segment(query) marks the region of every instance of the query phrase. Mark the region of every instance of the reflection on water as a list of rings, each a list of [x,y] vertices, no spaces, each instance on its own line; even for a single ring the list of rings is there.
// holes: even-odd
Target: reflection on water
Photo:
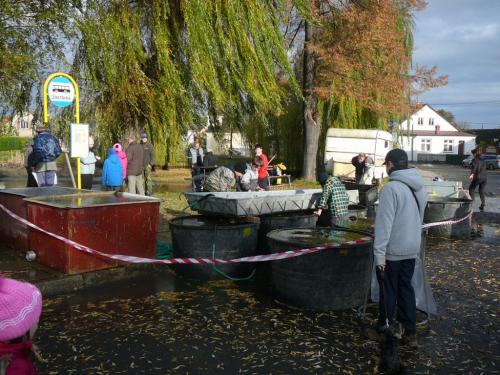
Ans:
[[[308,246],[311,246],[327,244],[339,244],[365,237],[365,235],[357,233],[326,228],[316,229],[293,229],[277,230],[269,233],[268,236],[272,239],[277,241]]]
[[[182,192],[191,191],[191,185],[183,183],[161,183],[154,181],[154,194],[163,194],[169,192],[176,192],[180,193]],[[22,188],[26,187],[27,178],[24,176],[2,176],[0,179],[0,189],[7,189]],[[72,187],[72,181],[68,178],[58,176],[58,187]],[[92,191],[101,191],[100,178],[98,177],[94,177],[94,182],[92,187]]]
[[[374,219],[356,218],[354,220],[350,219],[338,220],[336,221],[336,225],[340,227],[345,228],[352,230],[359,230],[373,232],[374,228]]]
[[[121,194],[109,193],[111,194],[89,194],[65,196],[50,196],[38,198],[34,198],[37,202],[72,208],[104,205],[137,202],[146,202],[147,200],[140,196],[130,195],[125,196]]]

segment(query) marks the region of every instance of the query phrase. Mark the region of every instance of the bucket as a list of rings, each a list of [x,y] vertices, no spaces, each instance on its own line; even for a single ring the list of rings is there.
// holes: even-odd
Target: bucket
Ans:
[[[436,197],[428,200],[424,215],[424,223],[429,223],[452,220],[456,220],[465,217],[471,211],[471,199],[459,198]],[[429,236],[436,236],[461,239],[466,239],[470,238],[471,232],[471,218],[468,219],[456,224],[443,225],[430,227],[428,231]]]
[[[364,234],[337,228],[316,228],[314,229],[285,229],[272,231],[267,235],[272,253],[288,250],[292,248],[308,248],[325,245],[342,244],[339,248],[325,250],[314,253],[272,262],[272,290],[274,298],[284,303],[304,309],[320,311],[331,310],[343,310],[359,306],[363,303],[365,292],[369,284],[372,259],[372,240]],[[364,239],[361,243],[354,244],[345,244],[349,241]]]
[[[174,258],[208,258],[233,259],[246,256],[256,255],[259,224],[246,222],[236,218],[223,218],[198,215],[172,219],[169,224],[172,236]],[[223,273],[231,277],[240,278],[249,276],[254,268],[254,264],[244,263],[237,263],[228,265],[216,265],[216,269],[211,265],[173,265],[176,274],[190,278],[206,280],[224,278]]]

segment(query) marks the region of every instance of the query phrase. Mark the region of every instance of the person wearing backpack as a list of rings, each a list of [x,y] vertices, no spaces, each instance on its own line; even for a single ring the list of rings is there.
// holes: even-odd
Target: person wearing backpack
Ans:
[[[56,182],[57,177],[56,176],[57,167],[56,160],[62,152],[61,147],[57,138],[50,134],[45,127],[38,127],[36,131],[38,133],[33,142],[33,155],[30,164],[31,170],[36,173],[37,182],[39,187],[49,186],[53,186]]]

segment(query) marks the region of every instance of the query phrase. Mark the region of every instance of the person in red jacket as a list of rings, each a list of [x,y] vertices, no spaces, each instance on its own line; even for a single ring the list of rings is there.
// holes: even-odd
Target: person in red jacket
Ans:
[[[42,296],[38,288],[31,284],[7,278],[0,275],[0,373],[7,375],[36,375],[37,371],[29,357],[31,353],[37,354],[32,342],[32,338],[37,328],[42,308]]]
[[[269,190],[268,167],[269,163],[267,155],[265,155],[262,151],[262,147],[259,143],[255,147],[255,155],[261,159],[262,160],[262,164],[260,166],[258,170],[258,184],[260,188],[265,190],[267,191]]]

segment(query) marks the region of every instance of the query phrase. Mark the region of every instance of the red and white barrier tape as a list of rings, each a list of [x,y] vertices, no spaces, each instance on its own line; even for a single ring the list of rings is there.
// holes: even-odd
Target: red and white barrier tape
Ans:
[[[464,221],[471,217],[473,213],[472,209],[465,217],[455,220],[450,220],[432,223],[424,224],[422,225],[422,229],[423,229],[436,226],[445,225],[451,225],[456,224],[460,222]]]
[[[167,264],[225,264],[247,262],[261,262],[284,259],[336,248],[340,248],[346,245],[364,244],[372,241],[372,237],[368,236],[341,244],[321,246],[305,249],[297,249],[265,255],[259,255],[227,260],[216,258],[191,258],[155,259],[116,254],[110,254],[104,253],[53,233],[45,230],[12,212],[0,203],[0,208],[6,212],[10,216],[28,226],[44,233],[72,246],[76,249],[80,251],[127,263],[144,263]]]

